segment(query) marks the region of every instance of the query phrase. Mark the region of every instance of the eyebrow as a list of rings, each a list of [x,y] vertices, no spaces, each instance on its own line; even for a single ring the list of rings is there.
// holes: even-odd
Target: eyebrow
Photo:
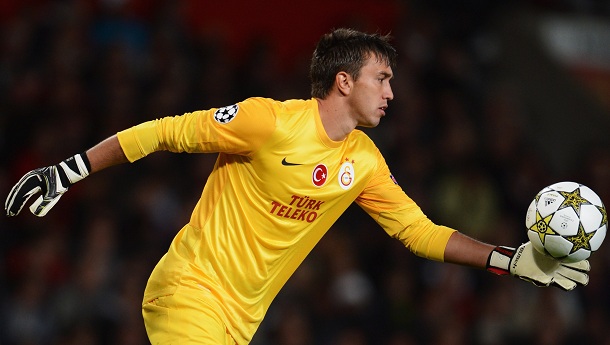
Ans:
[[[391,79],[395,76],[393,74],[388,72],[382,71],[381,71],[377,74],[384,77],[384,78],[388,78]]]

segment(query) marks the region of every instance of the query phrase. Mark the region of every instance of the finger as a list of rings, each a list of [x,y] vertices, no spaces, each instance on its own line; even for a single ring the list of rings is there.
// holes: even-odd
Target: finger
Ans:
[[[553,286],[559,287],[560,288],[565,291],[570,291],[574,289],[577,285],[577,283],[569,279],[565,278],[561,276],[557,276],[553,281]]]
[[[587,285],[589,281],[589,277],[586,273],[579,271],[566,267],[561,267],[556,271],[557,275],[561,275],[560,276],[573,281],[581,285],[585,286]]]
[[[540,275],[542,276],[531,276],[527,277],[523,276],[518,276],[521,280],[527,281],[539,287],[546,287],[550,285],[553,281],[553,278],[549,276],[545,275]]]
[[[28,174],[27,174],[19,180],[11,189],[5,202],[5,210],[7,211],[7,215],[14,215],[9,213],[9,211],[14,203],[15,199],[16,196],[23,185],[23,181],[28,178]]]
[[[28,173],[24,176],[11,190],[5,204],[5,209],[8,216],[17,216],[25,204],[33,195],[41,191],[41,180],[37,175]]]
[[[590,271],[591,268],[590,263],[588,260],[582,260],[582,261],[571,263],[562,263],[562,266],[568,267],[575,270],[582,272],[586,272]]]

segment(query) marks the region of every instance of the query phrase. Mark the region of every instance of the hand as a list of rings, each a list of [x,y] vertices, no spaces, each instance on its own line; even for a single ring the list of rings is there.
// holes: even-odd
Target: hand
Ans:
[[[90,166],[85,153],[82,153],[69,158],[56,165],[33,170],[25,174],[10,191],[5,203],[5,208],[7,216],[14,216],[18,215],[27,201],[34,195],[40,192],[42,194],[30,205],[30,211],[35,215],[41,217],[46,215],[54,205],[58,202],[60,198],[69,188],[73,184],[88,176],[90,170]]]
[[[523,280],[528,281],[539,287],[550,286],[556,286],[566,291],[572,290],[579,285],[588,285],[589,278],[587,273],[590,269],[590,263],[586,260],[573,263],[564,263],[547,255],[540,253],[532,247],[532,243],[528,242],[516,249],[505,247],[497,247],[490,255],[488,262],[488,270],[498,274],[510,274]]]

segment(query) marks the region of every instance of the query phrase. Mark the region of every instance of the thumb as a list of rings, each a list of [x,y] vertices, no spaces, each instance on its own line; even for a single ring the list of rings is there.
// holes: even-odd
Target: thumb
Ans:
[[[38,197],[34,203],[30,206],[30,210],[35,216],[42,217],[46,215],[59,200],[63,194],[57,194],[52,198],[48,199],[43,197],[42,195]]]

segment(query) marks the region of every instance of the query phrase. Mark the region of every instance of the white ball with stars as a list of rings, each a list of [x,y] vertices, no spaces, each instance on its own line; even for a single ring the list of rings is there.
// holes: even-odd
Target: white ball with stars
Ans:
[[[589,258],[591,254],[599,249],[605,237],[608,225],[608,219],[606,209],[599,196],[591,188],[575,182],[558,182],[543,189],[537,194],[527,210],[526,223],[528,237],[535,249],[542,253],[549,255],[563,262],[577,262]]]

